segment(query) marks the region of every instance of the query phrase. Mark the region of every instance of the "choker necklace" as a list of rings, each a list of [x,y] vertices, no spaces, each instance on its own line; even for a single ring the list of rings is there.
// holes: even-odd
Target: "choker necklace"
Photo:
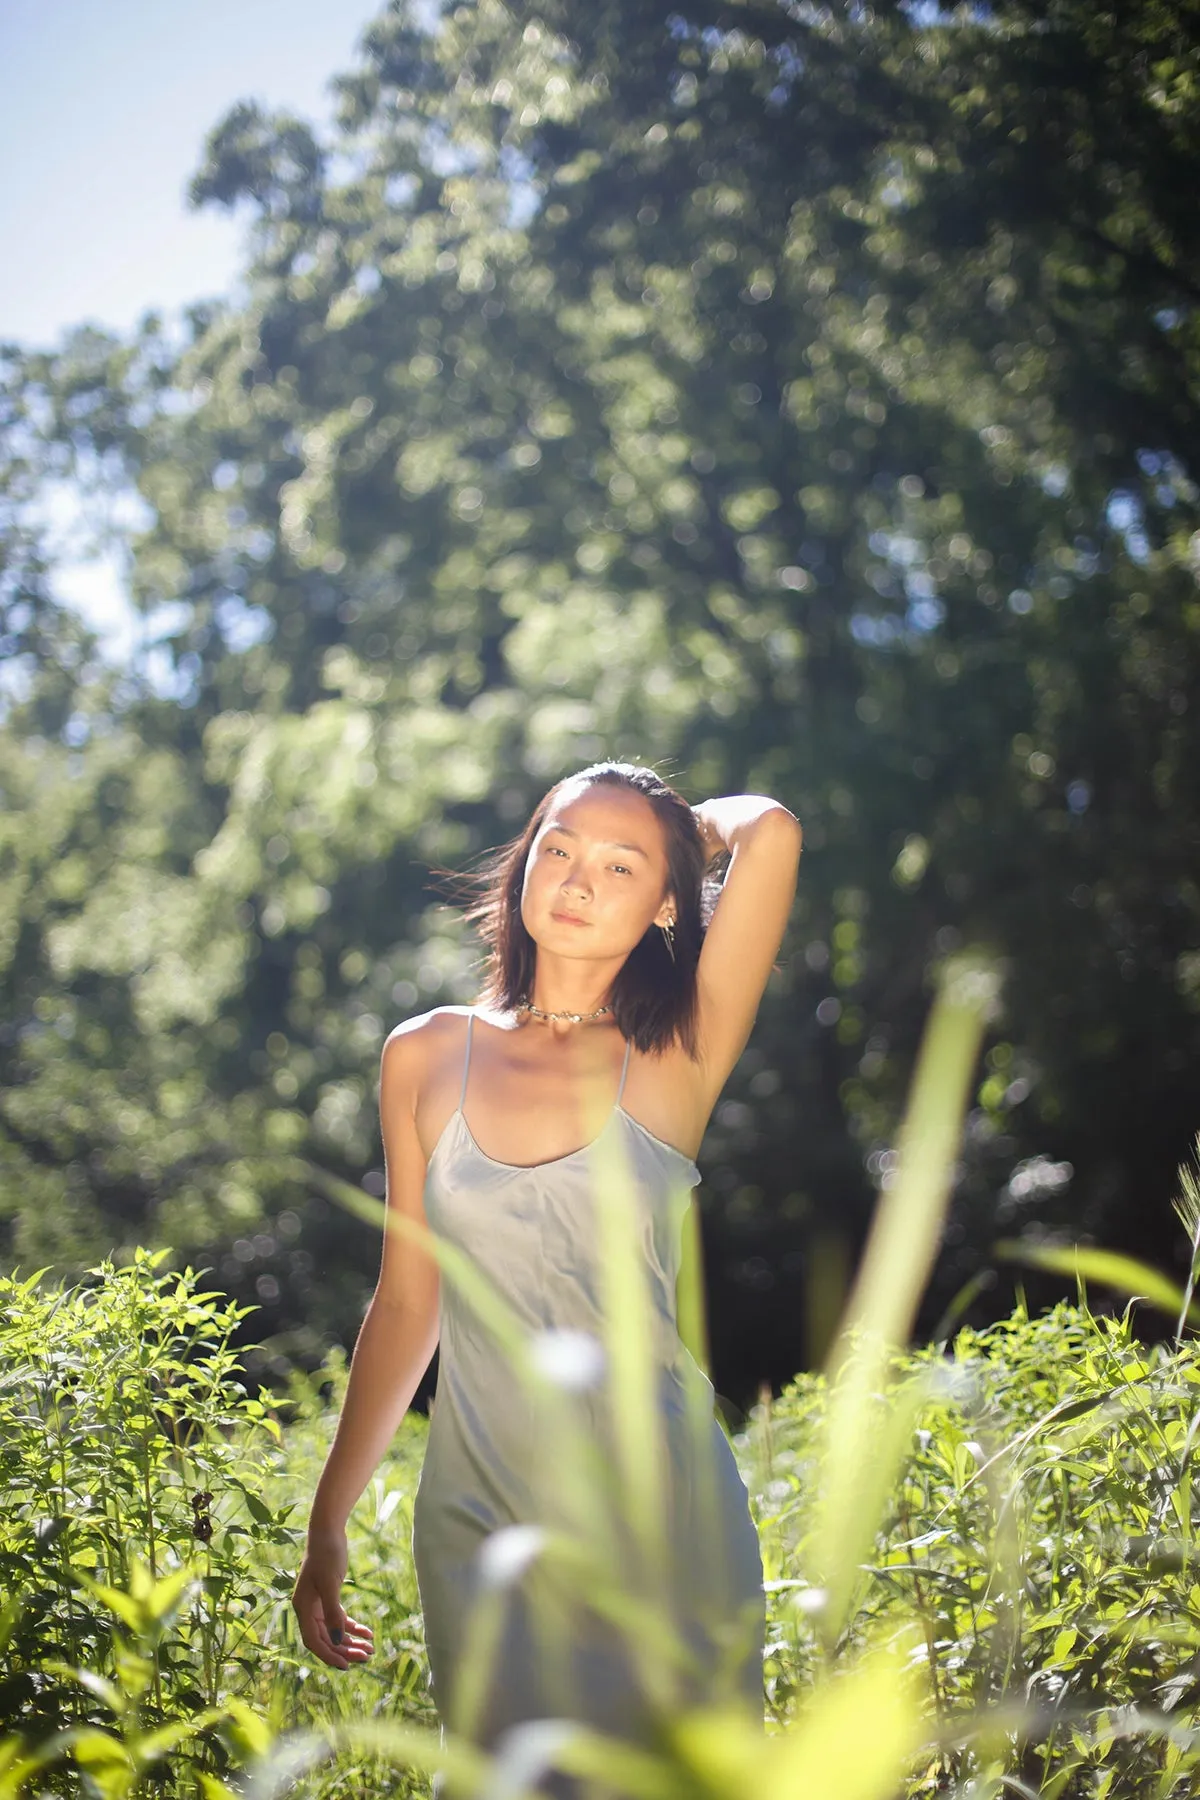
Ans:
[[[605,1005],[588,1014],[582,1014],[570,1012],[546,1012],[538,1008],[528,1001],[523,1001],[518,1004],[516,1011],[527,1012],[544,1021],[567,1020],[574,1023],[581,1023],[611,1012],[611,1006]]]

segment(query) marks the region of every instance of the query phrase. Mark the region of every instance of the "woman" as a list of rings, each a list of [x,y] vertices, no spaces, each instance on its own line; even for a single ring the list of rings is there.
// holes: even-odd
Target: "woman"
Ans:
[[[682,1429],[682,1370],[696,1371],[676,1332],[675,1289],[687,1196],[700,1178],[694,1159],[718,1096],[746,1043],[789,916],[801,845],[801,826],[782,805],[752,794],[689,805],[649,768],[600,762],[551,788],[518,838],[490,859],[483,897],[472,910],[492,954],[480,1004],[441,1007],[398,1026],[384,1046],[380,1098],[389,1208],[465,1251],[529,1330],[603,1338],[597,1263],[593,1150],[614,1139],[635,1179],[659,1351],[660,1438],[669,1464],[667,1585],[680,1629],[704,1659],[702,1620],[720,1616],[727,1646],[735,1621],[754,1621],[737,1680],[761,1717],[762,1568],[745,1489],[717,1420],[708,1415],[720,1542],[705,1541],[693,1495],[700,1476]],[[539,1517],[552,1450],[529,1400],[435,1259],[401,1231],[385,1234],[380,1278],[357,1340],[341,1420],[317,1489],[293,1600],[305,1645],[328,1666],[344,1669],[370,1656],[372,1630],[344,1612],[339,1596],[347,1567],[346,1520],[393,1436],[441,1337],[438,1390],[414,1511],[413,1550],[425,1619],[433,1691],[444,1726],[489,1540]],[[573,1716],[630,1740],[647,1735],[649,1715],[626,1642],[597,1616],[572,1615],[566,1658],[539,1659],[533,1620],[512,1595],[476,1735],[491,1745],[508,1726],[562,1712],[565,1682]],[[601,1397],[572,1396],[598,1441],[607,1430]],[[705,866],[726,851],[732,859],[714,907]]]

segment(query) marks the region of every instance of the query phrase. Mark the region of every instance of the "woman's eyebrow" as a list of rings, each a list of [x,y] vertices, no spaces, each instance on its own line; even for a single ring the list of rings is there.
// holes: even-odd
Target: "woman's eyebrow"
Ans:
[[[606,847],[616,848],[639,855],[648,860],[648,855],[641,847],[635,844],[624,843],[613,840],[606,840]],[[579,835],[573,828],[555,823],[547,826],[547,830],[551,830],[577,839]]]

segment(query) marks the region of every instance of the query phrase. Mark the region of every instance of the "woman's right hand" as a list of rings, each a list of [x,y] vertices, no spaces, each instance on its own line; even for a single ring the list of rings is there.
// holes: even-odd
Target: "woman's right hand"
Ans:
[[[371,1628],[352,1619],[341,1606],[340,1593],[348,1568],[348,1549],[345,1529],[310,1528],[305,1553],[291,1596],[305,1646],[330,1667],[341,1669],[368,1659],[374,1647]]]

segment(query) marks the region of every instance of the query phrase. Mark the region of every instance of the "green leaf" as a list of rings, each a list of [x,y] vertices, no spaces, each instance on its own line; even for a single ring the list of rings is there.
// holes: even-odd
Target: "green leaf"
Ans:
[[[271,1526],[274,1522],[274,1515],[268,1506],[255,1494],[249,1489],[239,1484],[241,1491],[249,1512],[256,1523],[262,1526]]]
[[[103,1769],[106,1765],[132,1768],[132,1761],[124,1744],[120,1739],[95,1727],[77,1727],[62,1733],[58,1741],[64,1749],[69,1748],[74,1760],[85,1768]]]
[[[1127,1294],[1142,1297],[1158,1309],[1174,1316],[1179,1314],[1185,1300],[1182,1288],[1168,1277],[1136,1259],[1120,1253],[1078,1246],[1066,1248],[1026,1243],[1019,1239],[1000,1241],[993,1245],[993,1254],[1002,1260],[1011,1261],[1078,1278],[1089,1279]],[[1200,1322],[1200,1307],[1189,1310],[1188,1317],[1195,1323]]]
[[[58,1675],[77,1684],[101,1700],[115,1716],[121,1716],[126,1710],[125,1698],[116,1684],[94,1670],[74,1668],[56,1658],[47,1658],[40,1666],[45,1673]]]

